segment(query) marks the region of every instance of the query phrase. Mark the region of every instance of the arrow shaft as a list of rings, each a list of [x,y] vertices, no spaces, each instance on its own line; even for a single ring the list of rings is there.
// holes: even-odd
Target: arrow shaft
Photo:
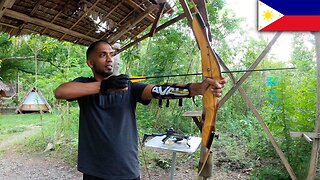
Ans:
[[[202,75],[202,73],[191,73],[187,74],[183,74],[169,75],[154,76],[138,77],[130,78],[130,80],[148,79],[162,78],[171,77],[178,77],[187,76]],[[248,72],[256,72],[267,71],[284,70],[297,69],[295,68],[267,68],[265,69],[260,69],[244,70],[234,70],[229,72],[225,71],[221,72],[224,73],[231,73]]]

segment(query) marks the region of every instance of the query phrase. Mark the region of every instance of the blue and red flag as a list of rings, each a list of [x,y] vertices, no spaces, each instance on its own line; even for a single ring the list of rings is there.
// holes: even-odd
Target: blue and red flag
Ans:
[[[320,0],[258,0],[258,30],[261,31],[320,31]]]

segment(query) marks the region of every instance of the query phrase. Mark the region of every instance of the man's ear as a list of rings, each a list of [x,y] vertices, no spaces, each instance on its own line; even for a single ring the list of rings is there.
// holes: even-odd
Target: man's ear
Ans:
[[[86,61],[87,65],[91,68],[93,68],[93,64],[92,60],[89,59]]]

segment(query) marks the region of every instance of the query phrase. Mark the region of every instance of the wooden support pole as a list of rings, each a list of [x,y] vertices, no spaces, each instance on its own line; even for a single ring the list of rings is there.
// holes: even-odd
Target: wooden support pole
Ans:
[[[154,35],[159,22],[161,17],[163,14],[166,3],[162,3],[158,6],[160,6],[159,10],[157,14],[156,18],[153,23],[152,27],[150,31],[151,36],[152,36]]]
[[[290,137],[299,138],[304,138],[304,136],[308,136],[311,140],[312,139],[320,138],[320,133],[308,132],[290,132]]]
[[[320,32],[315,32],[314,34],[315,38],[315,42],[316,46],[315,45],[316,53],[317,73],[317,107],[316,116],[315,129],[315,133],[319,133],[320,131]],[[311,180],[315,179],[317,166],[318,161],[319,149],[320,139],[315,139],[313,142],[312,153],[311,153],[309,170],[307,179],[310,180]]]
[[[275,35],[266,47],[259,56],[249,68],[249,70],[251,70],[255,69],[258,65],[263,59],[270,50],[271,48],[274,44],[281,34],[281,32],[277,32]],[[241,85],[248,77],[252,72],[246,72],[227,93],[219,102],[219,106],[222,106],[237,90]]]

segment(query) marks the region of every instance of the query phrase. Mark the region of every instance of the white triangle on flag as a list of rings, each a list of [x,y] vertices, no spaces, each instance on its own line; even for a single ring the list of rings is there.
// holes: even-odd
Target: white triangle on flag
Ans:
[[[284,15],[271,7],[260,1],[258,1],[258,29],[259,31],[265,27],[279,19],[284,16]]]

